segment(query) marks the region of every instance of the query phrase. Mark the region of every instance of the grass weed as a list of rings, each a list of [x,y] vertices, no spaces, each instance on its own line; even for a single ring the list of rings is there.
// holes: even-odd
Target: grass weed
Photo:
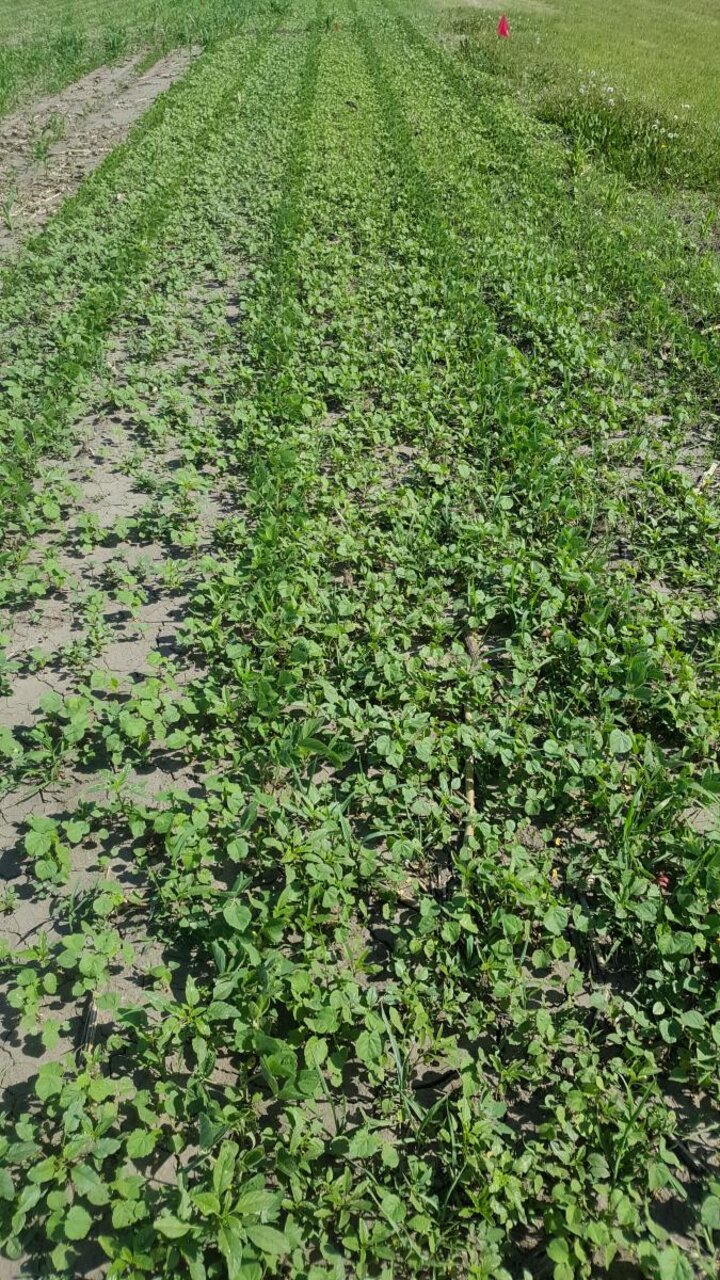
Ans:
[[[718,85],[720,81],[718,18],[705,4],[677,9],[649,0],[594,6],[564,0],[548,5],[521,1],[510,11],[511,39],[499,42],[495,30],[499,8],[495,5],[440,5],[441,24],[460,42],[463,53],[485,71],[506,81],[537,109],[541,117],[562,127],[578,146],[640,182],[659,181],[716,190],[719,178]]]

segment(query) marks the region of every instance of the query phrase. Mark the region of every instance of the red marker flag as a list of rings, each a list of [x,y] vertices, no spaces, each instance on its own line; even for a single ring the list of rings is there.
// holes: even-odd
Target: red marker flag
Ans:
[[[508,38],[510,34],[509,24],[505,15],[502,15],[497,28],[497,33],[500,38]]]

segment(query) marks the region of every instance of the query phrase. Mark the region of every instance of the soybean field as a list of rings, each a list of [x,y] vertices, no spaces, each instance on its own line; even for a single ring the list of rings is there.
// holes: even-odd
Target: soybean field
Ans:
[[[711,1280],[720,1265],[720,599],[720,186],[712,130],[693,152],[690,122],[670,126],[655,102],[610,99],[603,70],[550,111],[551,75],[520,68],[533,5],[501,41],[494,9],[415,0],[196,0],[13,7],[0,0],[0,196],[0,966],[4,988],[0,1045],[0,1275],[68,1280],[442,1280]],[[674,137],[666,163],[652,119]]]

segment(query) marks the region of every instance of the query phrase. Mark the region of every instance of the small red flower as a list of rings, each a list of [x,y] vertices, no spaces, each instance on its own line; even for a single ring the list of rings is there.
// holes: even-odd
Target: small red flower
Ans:
[[[502,15],[497,28],[497,33],[500,38],[508,38],[510,34],[509,24],[505,15]]]

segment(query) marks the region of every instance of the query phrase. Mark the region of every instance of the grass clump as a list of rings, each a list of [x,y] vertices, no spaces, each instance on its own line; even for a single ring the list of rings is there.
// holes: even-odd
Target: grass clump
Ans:
[[[720,152],[717,139],[690,119],[690,104],[682,104],[681,113],[670,114],[633,98],[592,74],[573,88],[568,86],[544,92],[539,99],[538,113],[543,120],[560,126],[570,140],[589,155],[602,159],[632,180],[647,183],[657,181],[704,189],[717,186],[720,179]]]
[[[601,38],[596,22],[570,0],[552,11],[522,1],[511,16],[511,39],[499,41],[496,32],[497,13],[491,8],[457,7],[441,15],[441,29],[463,59],[476,70],[498,78],[510,92],[516,92],[542,120],[560,127],[572,144],[587,155],[603,161],[635,182],[667,184],[714,191],[720,183],[720,136],[717,125],[717,83],[695,87],[687,76],[671,77],[657,31],[655,46],[650,40],[641,59],[637,38],[626,43],[621,34],[622,23],[612,4],[602,19],[616,34]],[[640,18],[662,31],[660,17],[644,0],[635,0],[628,11],[634,31]],[[697,76],[702,79],[702,58],[698,59]]]

